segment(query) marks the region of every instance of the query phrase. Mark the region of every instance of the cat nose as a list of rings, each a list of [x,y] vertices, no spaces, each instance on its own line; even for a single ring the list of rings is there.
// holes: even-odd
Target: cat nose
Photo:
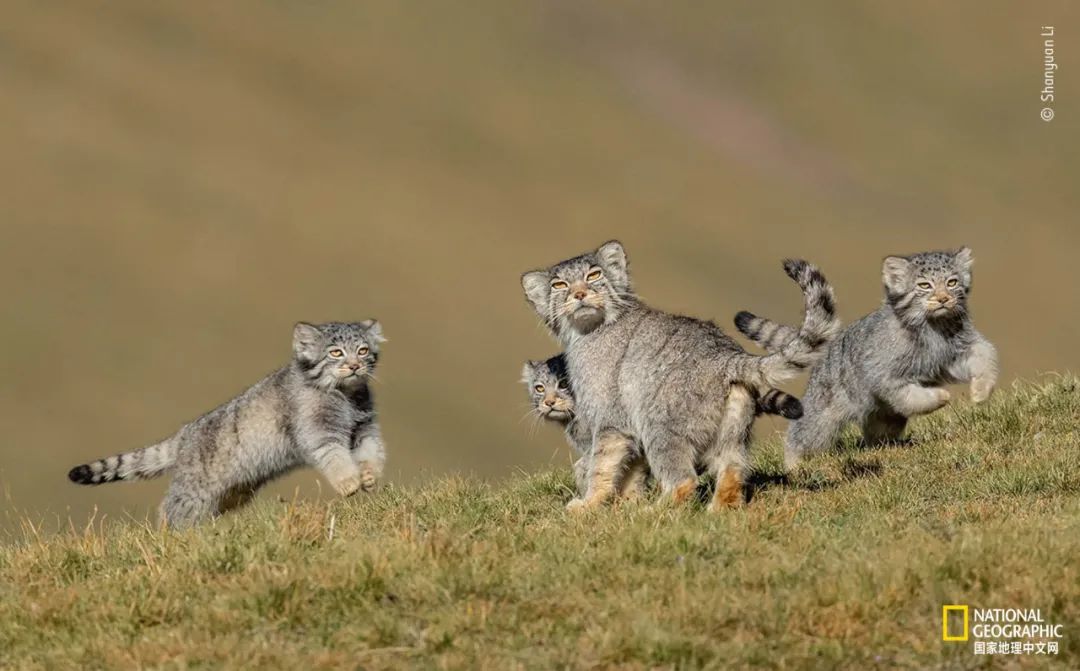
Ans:
[[[575,299],[579,300],[583,300],[586,296],[587,295],[585,290],[576,290],[573,295]]]
[[[548,398],[550,399],[545,399],[544,403],[549,407],[553,407],[556,403],[556,399],[552,398]]]
[[[359,369],[360,365],[359,363],[349,363],[348,366],[351,370],[355,371],[355,370]]]

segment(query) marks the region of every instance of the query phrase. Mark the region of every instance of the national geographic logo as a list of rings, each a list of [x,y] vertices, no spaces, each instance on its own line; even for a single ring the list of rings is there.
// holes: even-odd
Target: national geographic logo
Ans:
[[[1063,626],[1046,620],[1039,609],[997,608],[971,608],[967,605],[950,604],[942,606],[942,640],[948,642],[965,642],[974,638],[973,653],[977,655],[1059,654],[1059,641],[1063,636]]]

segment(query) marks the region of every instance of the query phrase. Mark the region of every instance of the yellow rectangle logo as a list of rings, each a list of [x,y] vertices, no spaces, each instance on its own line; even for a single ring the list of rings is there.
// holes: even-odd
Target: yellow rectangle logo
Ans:
[[[943,605],[942,614],[942,641],[964,642],[968,640],[968,612],[969,610],[967,605]],[[950,635],[949,628],[949,612],[957,612],[962,613],[962,632],[959,634]]]

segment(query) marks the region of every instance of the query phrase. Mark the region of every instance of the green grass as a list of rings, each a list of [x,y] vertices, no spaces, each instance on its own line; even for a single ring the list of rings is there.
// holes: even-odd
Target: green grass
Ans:
[[[112,522],[40,537],[27,524],[27,538],[0,548],[0,656],[1,667],[524,668],[594,667],[973,668],[989,664],[967,645],[940,641],[941,605],[1040,608],[1048,620],[1066,625],[1059,656],[995,658],[998,665],[1080,667],[1080,382],[1059,377],[1043,385],[1015,387],[981,408],[962,404],[915,423],[913,445],[863,450],[849,437],[840,451],[815,458],[787,482],[779,478],[779,445],[766,441],[756,445],[755,491],[749,506],[714,516],[700,509],[629,503],[575,517],[563,511],[571,479],[566,471],[524,475],[500,486],[453,478],[419,489],[388,487],[376,495],[326,503],[281,503],[268,500],[192,532],[164,533],[149,524]]]

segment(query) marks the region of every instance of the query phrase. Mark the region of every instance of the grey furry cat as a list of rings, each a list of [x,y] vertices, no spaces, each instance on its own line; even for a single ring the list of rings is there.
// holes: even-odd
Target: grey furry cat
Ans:
[[[576,402],[571,387],[564,356],[560,354],[543,361],[526,361],[522,373],[522,381],[528,390],[533,412],[540,418],[556,423],[563,427],[567,441],[577,456],[573,468],[578,499],[585,495],[588,482],[587,478],[592,444],[592,432],[575,415]],[[624,498],[634,498],[644,494],[648,472],[647,465],[632,438],[623,436],[627,443],[633,443],[632,456],[617,484],[617,494]]]
[[[522,381],[528,391],[533,413],[539,418],[557,423],[564,428],[567,440],[578,457],[573,466],[578,495],[584,496],[587,484],[588,459],[592,440],[592,434],[583,423],[575,418],[575,401],[571,387],[564,356],[560,354],[543,361],[530,360],[525,363],[522,374]],[[757,399],[756,413],[761,414],[772,414],[794,419],[802,416],[802,407],[798,398],[777,389],[772,389]],[[619,495],[634,497],[643,494],[647,475],[647,464],[639,459],[628,465],[626,474],[619,478]]]
[[[383,339],[381,325],[373,319],[357,323],[295,324],[292,361],[232,400],[181,428],[176,434],[156,444],[73,468],[68,475],[73,482],[94,485],[119,480],[149,479],[171,472],[173,478],[159,510],[163,521],[171,527],[188,526],[248,502],[264,483],[302,465],[314,466],[342,497],[373,489],[384,470],[385,452],[368,383],[376,365]]]
[[[860,423],[866,444],[899,440],[909,417],[932,412],[948,403],[951,395],[941,385],[969,381],[972,400],[978,403],[989,399],[998,377],[998,361],[995,347],[972,326],[967,304],[972,282],[972,253],[967,247],[954,251],[940,251],[884,258],[882,273],[885,297],[882,307],[848,326],[828,348],[824,359],[812,371],[804,399],[805,415],[789,427],[784,456],[789,468],[794,466],[802,454],[829,446],[846,423]],[[793,329],[743,312],[735,318],[738,329],[770,351],[783,346]]]
[[[632,446],[624,436],[639,440],[653,474],[665,495],[677,501],[685,500],[696,490],[699,463],[715,476],[717,484],[711,508],[737,505],[743,501],[743,472],[757,397],[812,365],[823,355],[825,346],[838,329],[831,288],[817,269],[803,261],[785,261],[785,271],[803,287],[806,312],[799,334],[777,352],[763,356],[750,355],[712,322],[665,313],[648,307],[633,292],[624,246],[613,240],[592,251],[544,269],[525,273],[521,279],[526,298],[564,346],[579,418],[592,430],[592,445],[587,496],[576,506],[595,506],[607,500],[614,491],[617,474]]]

